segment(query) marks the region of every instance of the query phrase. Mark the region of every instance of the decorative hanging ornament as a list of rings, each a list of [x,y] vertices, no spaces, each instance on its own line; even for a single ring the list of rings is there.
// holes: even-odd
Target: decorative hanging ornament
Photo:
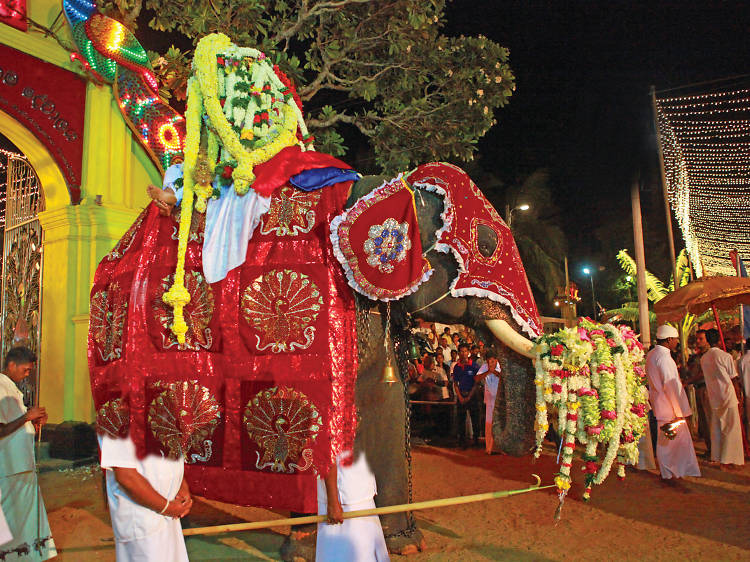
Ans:
[[[353,207],[334,219],[331,224],[331,239],[335,255],[345,270],[349,283],[355,290],[371,299],[384,301],[397,300],[415,291],[433,272],[428,261],[423,256],[418,222],[412,191],[400,175],[358,200]]]

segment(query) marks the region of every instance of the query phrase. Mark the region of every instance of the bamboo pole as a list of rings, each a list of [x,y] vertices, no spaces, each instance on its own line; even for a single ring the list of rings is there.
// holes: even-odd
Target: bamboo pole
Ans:
[[[533,475],[537,481],[535,485],[525,489],[491,492],[411,503],[347,512],[343,513],[344,519],[422,510],[496,499],[554,487],[554,485],[539,486],[541,481],[538,475]],[[291,526],[324,522],[328,519],[326,515],[311,515],[311,516],[232,524],[184,529],[183,536],[205,535],[254,530],[279,526]]]

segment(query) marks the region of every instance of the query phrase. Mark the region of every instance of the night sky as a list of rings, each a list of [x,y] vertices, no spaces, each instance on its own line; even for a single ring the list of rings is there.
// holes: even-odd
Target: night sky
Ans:
[[[651,123],[650,84],[660,90],[750,73],[750,60],[747,49],[750,26],[750,6],[745,2],[578,2],[524,1],[471,2],[460,0],[448,4],[446,34],[485,35],[510,49],[510,63],[518,84],[509,105],[495,112],[499,123],[480,142],[480,163],[508,183],[540,167],[549,167],[569,246],[572,276],[586,292],[589,284],[580,271],[583,265],[605,266],[598,279],[604,285],[621,272],[613,255],[621,248],[633,249],[630,197],[630,184],[635,174],[641,169],[644,190],[641,194],[646,233],[646,265],[663,279],[668,277],[669,266],[666,242],[666,226],[655,141]],[[701,87],[749,87],[750,76]],[[678,251],[683,243],[675,222],[675,235]],[[664,95],[684,95],[696,91],[682,89]],[[613,306],[604,293],[602,289],[602,305]]]
[[[586,303],[588,284],[580,269],[585,265],[605,269],[597,272],[597,295],[606,308],[617,305],[615,294],[607,294],[606,288],[621,272],[614,256],[619,248],[633,249],[629,188],[634,175],[641,173],[647,268],[666,280],[670,267],[667,254],[665,221],[655,141],[652,129],[649,85],[661,90],[730,77],[740,77],[701,88],[750,87],[750,58],[747,52],[750,12],[747,2],[712,2],[550,1],[517,0],[477,1],[455,0],[447,3],[445,34],[484,35],[508,48],[518,87],[507,106],[496,111],[498,123],[479,143],[479,166],[511,185],[538,168],[549,168],[559,213],[551,219],[559,221],[568,238],[571,277],[580,284]],[[144,21],[139,33],[151,49],[167,48],[171,38],[149,31]],[[694,94],[695,90],[679,89],[668,95]],[[675,223],[678,251],[683,242]]]

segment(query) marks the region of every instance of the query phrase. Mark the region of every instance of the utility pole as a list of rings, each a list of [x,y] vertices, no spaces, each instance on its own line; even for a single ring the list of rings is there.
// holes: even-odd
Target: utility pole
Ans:
[[[636,279],[638,300],[639,320],[639,325],[641,342],[647,350],[651,342],[650,331],[650,325],[646,281],[646,276],[645,257],[642,222],[639,187],[639,181],[636,177],[631,186],[631,198],[636,266]]]

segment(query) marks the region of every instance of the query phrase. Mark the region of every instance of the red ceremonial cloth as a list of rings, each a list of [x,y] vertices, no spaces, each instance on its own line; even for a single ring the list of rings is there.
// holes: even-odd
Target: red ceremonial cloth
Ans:
[[[351,181],[307,193],[287,185],[274,190],[270,208],[249,243],[246,262],[217,283],[208,286],[203,277],[201,264],[204,215],[195,212],[187,250],[185,282],[192,298],[184,312],[189,328],[184,346],[180,346],[170,330],[172,311],[161,299],[172,282],[176,263],[178,222],[172,217],[162,217],[152,203],[97,268],[92,294],[88,352],[92,389],[100,431],[123,435],[129,430],[139,454],[184,454],[187,475],[192,493],[232,503],[311,512],[316,510],[316,470],[325,471],[340,450],[352,447],[355,424],[354,387],[358,366],[354,298],[329,243],[329,221],[343,210]]]
[[[270,195],[276,188],[285,184],[289,178],[306,170],[330,167],[345,169],[352,169],[349,165],[327,154],[313,151],[302,151],[298,144],[283,149],[273,158],[267,162],[255,166],[253,171],[256,177],[252,185],[253,190],[264,196]]]
[[[509,307],[514,319],[529,336],[536,339],[542,332],[542,326],[532,292],[511,231],[494,208],[462,169],[447,163],[432,163],[419,166],[406,179],[412,186],[436,192],[444,196],[445,209],[442,216],[444,224],[437,234],[438,242],[436,249],[445,253],[452,252],[459,264],[459,274],[451,286],[451,295],[456,296],[480,296],[503,303]],[[497,245],[493,254],[486,258],[478,249],[478,228],[483,225],[493,231],[497,239]]]
[[[415,291],[421,283],[427,280],[433,271],[429,263],[422,255],[422,249],[413,193],[399,176],[357,200],[355,205],[333,220],[331,227],[331,240],[335,254],[345,271],[350,285],[357,291],[371,299],[385,301],[399,299]]]

